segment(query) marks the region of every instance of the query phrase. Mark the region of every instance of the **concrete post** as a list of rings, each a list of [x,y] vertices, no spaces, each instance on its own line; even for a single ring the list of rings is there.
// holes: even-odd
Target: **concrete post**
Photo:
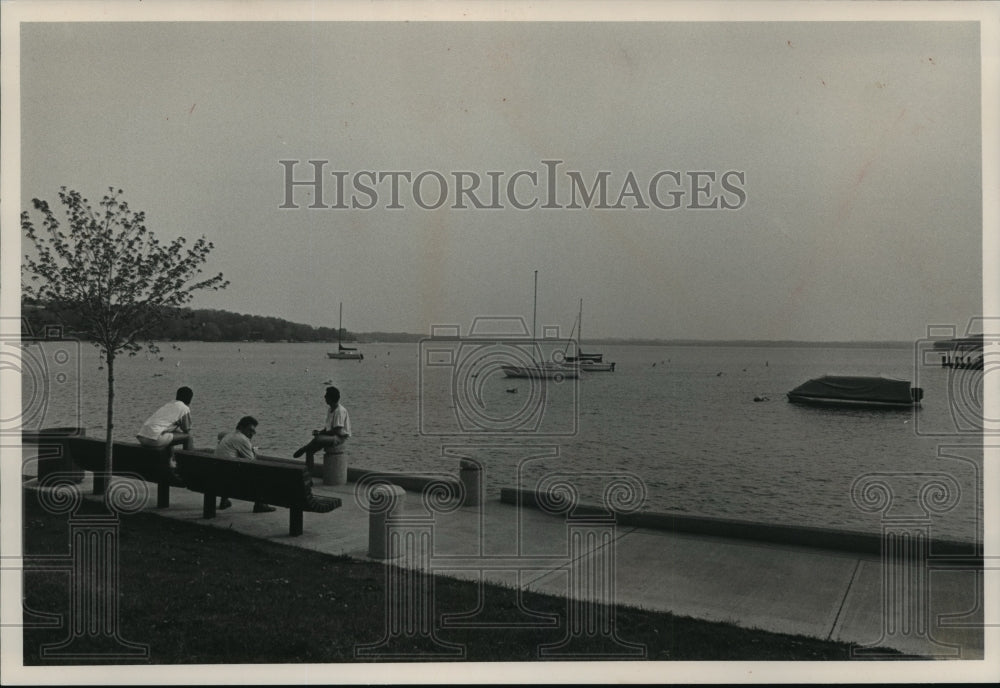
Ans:
[[[326,452],[323,458],[323,485],[343,485],[347,483],[347,458],[345,453],[334,453]]]
[[[460,480],[464,489],[464,497],[463,506],[480,506],[482,501],[482,473],[481,466],[477,463],[463,459],[460,463]]]
[[[379,483],[372,487],[369,493],[370,512],[369,523],[369,544],[368,555],[373,558],[387,559],[400,557],[401,551],[394,551],[389,536],[389,521],[398,515],[405,501],[405,491],[401,486],[384,483]]]

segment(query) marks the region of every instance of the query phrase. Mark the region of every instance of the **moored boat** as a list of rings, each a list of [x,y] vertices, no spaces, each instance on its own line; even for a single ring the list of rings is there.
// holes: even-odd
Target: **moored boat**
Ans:
[[[351,347],[347,347],[342,344],[342,335],[343,331],[342,324],[342,317],[343,309],[341,301],[340,306],[340,312],[338,328],[338,350],[335,352],[327,352],[327,358],[337,360],[364,360],[364,355],[357,348]]]
[[[595,372],[613,372],[615,369],[615,362],[603,362],[603,353],[583,353],[582,348],[578,348],[576,355],[571,355],[565,352],[564,359],[566,363],[579,365],[580,371]],[[574,326],[578,337],[578,342],[582,342],[582,299],[580,299],[579,314],[576,322]]]
[[[505,364],[500,366],[505,376],[513,378],[549,379],[559,382],[564,379],[574,379],[579,377],[579,367],[576,363],[561,361],[544,361],[535,360],[525,364]],[[535,335],[535,329],[537,317],[537,306],[538,274],[536,269],[534,274],[533,318],[531,331],[532,343],[536,342]]]
[[[579,377],[579,372],[583,366],[550,362],[536,362],[524,365],[505,364],[500,367],[507,377],[516,378],[551,379],[558,381],[564,379],[574,379]]]
[[[605,362],[586,359],[581,359],[578,366],[581,371],[590,372],[613,372],[615,369],[615,362]]]
[[[794,403],[825,406],[887,408],[901,408],[918,406],[923,397],[923,389],[911,387],[910,381],[880,377],[858,376],[838,376],[828,375],[810,380],[787,393],[788,400]]]
[[[340,360],[364,360],[364,355],[355,348],[340,346],[337,352],[327,352],[327,356],[329,359]]]

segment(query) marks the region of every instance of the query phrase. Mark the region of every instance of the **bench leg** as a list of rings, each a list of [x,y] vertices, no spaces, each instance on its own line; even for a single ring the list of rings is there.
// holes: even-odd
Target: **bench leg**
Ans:
[[[303,510],[292,508],[290,510],[290,536],[300,536],[303,532]]]
[[[216,515],[216,496],[213,494],[205,493],[203,499],[203,517],[207,519],[214,518]]]
[[[168,482],[161,482],[157,484],[157,508],[169,508],[170,486]]]

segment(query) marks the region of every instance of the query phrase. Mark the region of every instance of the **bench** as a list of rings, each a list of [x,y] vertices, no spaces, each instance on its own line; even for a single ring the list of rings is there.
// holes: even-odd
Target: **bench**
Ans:
[[[304,466],[293,466],[286,463],[258,459],[252,460],[216,457],[208,452],[178,450],[173,453],[178,472],[186,487],[192,491],[204,493],[203,515],[206,519],[216,517],[216,497],[224,496],[234,499],[265,503],[290,509],[289,534],[294,537],[303,534],[303,512],[327,513],[342,505],[340,498],[317,496],[312,493],[312,480]]]
[[[171,467],[170,462],[172,452],[171,448],[152,448],[131,442],[113,441],[112,475],[137,476],[148,482],[157,484],[157,508],[165,508],[169,506],[169,490],[171,486],[184,486]],[[103,494],[105,487],[104,469],[105,441],[84,437],[69,437],[67,443],[72,461],[79,467],[94,473],[94,494]]]
[[[36,448],[37,479],[40,484],[51,474],[57,473],[75,483],[83,482],[83,471],[72,460],[68,445],[69,437],[86,436],[86,429],[78,427],[51,427],[32,431],[22,431],[23,456],[32,452],[32,447]]]

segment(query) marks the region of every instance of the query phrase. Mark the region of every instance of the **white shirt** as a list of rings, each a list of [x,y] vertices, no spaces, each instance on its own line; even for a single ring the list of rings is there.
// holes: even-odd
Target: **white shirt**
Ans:
[[[349,416],[347,410],[343,406],[338,403],[336,407],[328,412],[326,418],[325,431],[331,431],[337,427],[342,427],[344,435],[348,437],[351,435],[351,428]]]
[[[189,432],[191,425],[190,410],[188,406],[181,401],[176,400],[161,407],[146,420],[138,434],[152,440],[156,440],[165,432],[172,432],[176,431]]]
[[[237,430],[225,435],[219,442],[214,453],[215,457],[232,458],[255,459],[255,452],[249,437]]]

